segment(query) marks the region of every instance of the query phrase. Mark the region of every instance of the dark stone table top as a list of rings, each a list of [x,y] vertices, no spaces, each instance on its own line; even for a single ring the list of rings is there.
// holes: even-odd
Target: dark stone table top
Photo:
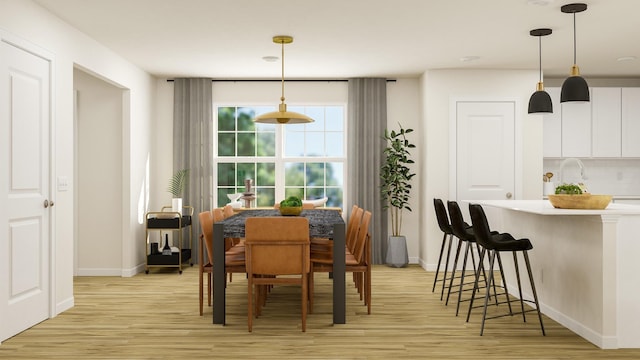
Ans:
[[[308,218],[309,222],[309,232],[311,237],[333,238],[333,226],[337,223],[345,223],[338,210],[314,209],[305,209],[299,216]],[[274,209],[266,209],[262,210],[244,210],[222,221],[217,224],[224,224],[224,238],[241,238],[245,236],[244,232],[245,228],[245,221],[247,217],[277,217],[282,216],[278,210]]]

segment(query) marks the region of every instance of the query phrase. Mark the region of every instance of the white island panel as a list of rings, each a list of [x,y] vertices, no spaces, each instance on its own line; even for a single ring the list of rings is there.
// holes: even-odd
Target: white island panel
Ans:
[[[492,230],[507,232],[518,238],[529,238],[535,247],[530,253],[533,272],[542,312],[601,348],[640,348],[640,291],[635,273],[637,257],[640,252],[640,240],[636,234],[640,226],[640,207],[626,204],[610,204],[605,210],[578,210],[556,209],[546,200],[494,201],[472,201],[482,204],[487,214]],[[512,294],[517,294],[511,256],[504,256],[507,284]],[[531,298],[531,290],[527,288],[525,297]]]

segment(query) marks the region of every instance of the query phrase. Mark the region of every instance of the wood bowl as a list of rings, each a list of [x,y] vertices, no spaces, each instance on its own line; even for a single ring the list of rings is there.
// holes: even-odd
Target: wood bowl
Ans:
[[[601,210],[606,208],[612,200],[612,195],[577,194],[550,194],[548,197],[550,202],[555,208],[566,209],[584,209]]]
[[[282,207],[282,205],[279,209],[281,215],[286,216],[299,216],[304,208],[302,206],[298,207]]]

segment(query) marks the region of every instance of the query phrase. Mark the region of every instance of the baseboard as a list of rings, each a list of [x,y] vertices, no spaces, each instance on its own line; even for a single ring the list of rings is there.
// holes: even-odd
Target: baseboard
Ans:
[[[75,304],[73,295],[70,297],[60,302],[55,305],[55,314],[52,316],[54,317],[61,313],[74,307]]]
[[[77,272],[77,276],[122,276],[122,269],[118,268],[78,268]]]

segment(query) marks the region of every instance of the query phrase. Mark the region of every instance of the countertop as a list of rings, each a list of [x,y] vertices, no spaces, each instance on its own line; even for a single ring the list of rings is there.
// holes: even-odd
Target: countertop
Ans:
[[[610,203],[605,210],[566,209],[560,209],[554,208],[548,200],[464,200],[468,203],[477,203],[482,205],[542,215],[640,215],[640,206],[626,204]]]

